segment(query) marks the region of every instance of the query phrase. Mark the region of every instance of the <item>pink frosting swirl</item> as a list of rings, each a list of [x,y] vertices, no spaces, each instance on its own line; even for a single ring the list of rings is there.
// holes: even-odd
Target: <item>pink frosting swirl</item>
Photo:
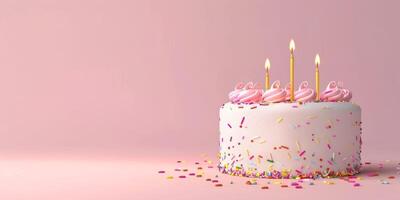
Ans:
[[[285,86],[286,96],[285,100],[288,101],[290,100],[290,83],[287,83]]]
[[[235,86],[234,91],[233,91],[229,93],[229,98],[232,103],[256,103],[261,101],[262,99],[263,90],[261,89],[261,85],[259,84],[254,84],[253,82],[249,82],[245,85],[244,83],[240,82]]]
[[[352,96],[352,95],[351,91],[347,89],[343,89],[342,84],[334,81],[330,81],[326,89],[321,95],[321,100],[324,101],[330,102],[345,101],[347,102],[351,100]]]
[[[274,81],[269,90],[265,91],[265,92],[262,97],[265,102],[269,102],[274,103],[285,101],[286,97],[286,93],[285,89],[280,88],[280,81]]]
[[[313,89],[309,88],[309,83],[307,81],[303,81],[299,86],[298,90],[295,92],[294,97],[295,95],[295,100],[301,102],[311,102],[315,100],[316,95]]]

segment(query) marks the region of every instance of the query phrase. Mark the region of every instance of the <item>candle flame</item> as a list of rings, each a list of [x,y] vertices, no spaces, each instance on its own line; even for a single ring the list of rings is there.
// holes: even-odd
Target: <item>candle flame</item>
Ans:
[[[316,54],[315,61],[315,63],[318,67],[320,64],[320,58],[319,54]]]
[[[265,69],[268,70],[270,69],[270,64],[271,66],[269,59],[267,58],[265,62]]]
[[[293,39],[291,39],[290,42],[289,47],[290,51],[294,51],[295,49],[295,43]]]

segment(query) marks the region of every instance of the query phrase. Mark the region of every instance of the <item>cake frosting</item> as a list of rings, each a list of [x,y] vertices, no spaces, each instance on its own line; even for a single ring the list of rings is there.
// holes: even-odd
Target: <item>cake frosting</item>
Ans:
[[[309,87],[308,82],[301,82],[294,94],[295,102],[290,102],[288,97],[290,86],[281,88],[279,81],[275,81],[269,90],[263,91],[258,85],[251,82],[246,84],[240,82],[229,95],[230,102],[224,104],[220,109],[220,119],[219,123],[220,135],[220,161],[219,168],[221,172],[233,175],[252,177],[281,178],[305,178],[352,175],[359,172],[361,160],[361,107],[349,101],[353,98],[350,90],[344,88],[342,83],[334,81],[330,82],[321,94],[320,99],[316,99],[315,91]]]

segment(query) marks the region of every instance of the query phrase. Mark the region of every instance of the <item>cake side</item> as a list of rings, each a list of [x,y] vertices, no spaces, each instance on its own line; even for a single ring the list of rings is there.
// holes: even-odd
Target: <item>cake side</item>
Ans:
[[[361,109],[358,105],[347,102],[311,102],[302,104],[296,103],[258,104],[246,104],[226,103],[220,109],[220,163],[219,168],[222,172],[235,175],[254,177],[285,178],[327,176],[338,176],[351,175],[357,173],[360,167],[361,139]]]

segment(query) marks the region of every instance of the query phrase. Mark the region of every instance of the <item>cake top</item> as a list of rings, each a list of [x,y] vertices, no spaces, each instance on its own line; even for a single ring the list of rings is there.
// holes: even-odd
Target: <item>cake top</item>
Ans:
[[[302,81],[295,92],[295,80],[294,67],[295,55],[294,57],[295,44],[293,39],[291,39],[289,44],[290,56],[290,82],[283,88],[281,88],[280,81],[275,81],[270,87],[270,71],[271,63],[268,57],[265,62],[265,93],[261,84],[254,84],[252,81],[245,84],[241,82],[236,85],[233,91],[229,93],[229,98],[232,103],[243,103],[247,104],[256,103],[269,103],[292,102],[349,102],[352,97],[352,93],[347,89],[343,88],[343,83],[334,81],[329,82],[325,90],[320,94],[320,74],[319,70],[321,62],[319,54],[316,54],[315,59],[315,90],[309,87],[309,83],[306,81]]]
[[[247,104],[254,103],[260,103],[264,102],[269,103],[275,103],[290,102],[290,84],[288,83],[285,87],[281,87],[280,81],[276,81],[272,83],[271,88],[264,91],[262,88],[261,84],[255,84],[251,82],[246,83],[240,82],[234,87],[234,90],[229,93],[229,100],[233,103],[243,103]],[[348,102],[352,99],[352,94],[350,90],[344,88],[342,82],[332,81],[328,84],[325,90],[317,97],[315,90],[310,87],[308,81],[302,81],[294,93],[294,101],[299,102],[335,102]]]

